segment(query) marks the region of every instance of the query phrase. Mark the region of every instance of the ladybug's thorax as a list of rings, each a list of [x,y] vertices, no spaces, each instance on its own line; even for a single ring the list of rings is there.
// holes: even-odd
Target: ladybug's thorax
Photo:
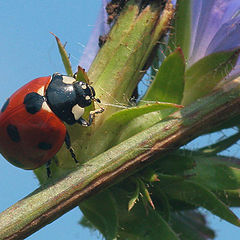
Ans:
[[[46,91],[46,96],[47,102],[52,111],[57,115],[60,119],[68,124],[73,124],[77,122],[84,112],[84,108],[90,105],[95,95],[95,93],[92,87],[85,83],[77,81],[74,78],[55,73],[52,77],[51,81]]]

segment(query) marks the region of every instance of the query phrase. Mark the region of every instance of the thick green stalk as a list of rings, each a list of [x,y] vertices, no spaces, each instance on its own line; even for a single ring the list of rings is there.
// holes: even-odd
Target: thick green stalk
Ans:
[[[128,104],[132,93],[142,75],[146,72],[143,71],[151,55],[161,36],[163,36],[168,28],[174,13],[173,6],[169,0],[164,9],[160,1],[151,1],[143,10],[139,6],[141,1],[137,0],[130,0],[123,9],[117,21],[110,32],[107,40],[96,57],[88,73],[89,80],[94,83],[94,86],[97,96],[101,101],[105,110],[102,114],[97,115],[93,126],[89,128],[83,128],[78,125],[69,126],[68,129],[77,158],[81,162],[85,162],[102,152],[103,150],[107,149],[112,140],[110,137],[103,139],[102,135],[97,133],[101,130],[103,122],[113,113],[121,109],[107,105],[116,104]],[[74,163],[67,149],[62,147],[58,155],[60,165],[64,168],[74,167]]]
[[[113,184],[162,156],[181,146],[224,121],[229,120],[240,114],[240,78],[226,84],[212,94],[175,113],[167,120],[161,122],[145,130],[123,142],[109,150],[92,159],[75,171],[70,173],[63,178],[57,181],[51,182],[46,185],[41,187],[25,198],[0,214],[0,239],[23,239],[29,235],[62,215],[79,204],[85,198],[108,186]]]
[[[98,96],[103,103],[127,103],[140,78],[143,74],[144,67],[147,63],[149,57],[160,38],[165,33],[169,26],[170,21],[174,13],[173,5],[169,1],[163,11],[160,1],[153,1],[142,10],[141,11],[139,6],[141,1],[130,0],[121,13],[116,23],[113,27],[106,42],[95,59],[88,73],[89,79],[94,82],[94,86]],[[112,112],[120,109],[112,109],[105,109],[104,119],[108,114],[105,113],[108,111]]]

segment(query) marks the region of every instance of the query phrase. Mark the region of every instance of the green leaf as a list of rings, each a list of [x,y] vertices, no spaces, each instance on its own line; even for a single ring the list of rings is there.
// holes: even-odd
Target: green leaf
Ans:
[[[69,62],[69,58],[64,46],[61,42],[59,38],[54,34],[51,31],[51,34],[55,37],[58,47],[60,55],[61,55],[62,61],[64,65],[66,72],[68,76],[73,76],[73,74],[70,61]]]
[[[173,103],[163,102],[153,102],[151,103],[139,106],[128,108],[115,113],[110,117],[106,120],[106,124],[111,128],[115,126],[115,127],[119,128],[119,125],[124,125],[135,118],[151,112],[158,111],[166,109],[174,109],[181,108],[184,106]]]
[[[119,232],[120,239],[127,239],[136,240],[140,239],[149,240],[159,240],[159,238],[166,240],[180,240],[176,234],[169,225],[157,211],[150,209],[146,213],[143,205],[138,202],[136,206],[130,213],[129,217],[124,218],[125,221],[121,222],[122,227]]]
[[[138,178],[139,185],[140,187],[140,191],[142,194],[144,199],[150,204],[153,209],[155,209],[155,207],[152,200],[149,192],[146,186],[140,178]]]
[[[172,28],[172,32],[173,36],[170,42],[171,49],[174,50],[176,46],[180,46],[181,47],[185,57],[186,58],[188,59],[190,50],[191,43],[190,45],[191,39],[191,22],[192,18],[191,14],[192,12],[191,5],[192,1],[190,0],[178,0],[176,6],[176,14],[174,19],[174,23]]]
[[[150,183],[152,183],[160,181],[158,178],[158,174],[156,172],[152,167],[149,167],[147,168],[140,172],[142,173],[140,173],[141,179],[142,179],[147,182]]]
[[[185,79],[185,83],[184,94],[182,104],[185,105],[189,104],[197,99],[206,95],[211,92],[216,85],[227,76],[234,67],[238,58],[239,54],[239,49],[234,50],[214,53],[205,57],[201,59],[189,68],[186,72]]]
[[[214,214],[227,221],[237,226],[240,226],[240,224],[239,220],[235,214],[219,199],[209,190],[205,187],[197,183],[187,180],[186,181],[179,183],[172,184],[171,187],[169,184],[167,188],[164,189],[164,190],[170,198],[171,198],[183,201],[192,204],[197,207],[203,207],[210,211]]]
[[[152,198],[155,204],[154,203],[156,211],[167,221],[170,221],[170,215],[172,208],[170,205],[169,200],[166,195],[161,189],[161,188],[158,184],[154,184],[152,188],[151,189],[152,194]]]
[[[181,176],[174,175],[170,175],[159,173],[158,172],[159,181],[160,179],[159,183],[159,187],[160,186],[164,187],[174,185],[176,183],[183,182],[185,179],[185,177]]]
[[[153,79],[157,73],[159,68],[161,64],[164,60],[165,58],[165,54],[164,56],[163,52],[166,52],[167,45],[165,44],[160,44],[159,48],[157,49],[156,54],[151,65],[150,69],[150,73],[151,79]]]
[[[154,210],[150,207],[144,205],[143,201],[137,201],[131,211],[128,211],[127,207],[129,198],[129,189],[132,189],[132,182],[127,179],[117,185],[112,186],[110,189],[116,200],[118,209],[119,225],[118,239],[126,239],[137,240],[141,239],[148,240],[159,240],[159,236],[160,237],[165,240],[179,240],[179,239],[169,225],[163,218],[160,211],[158,209]]]
[[[88,228],[92,230],[96,230],[96,226],[95,228],[94,225],[83,215],[80,221],[79,222],[80,225],[84,227]]]
[[[76,76],[76,80],[79,81],[84,82],[88,84],[90,84],[90,82],[86,72],[85,71],[82,67],[78,66],[78,70]]]
[[[192,151],[186,152],[184,149],[183,151],[179,150],[174,153],[170,154],[166,157],[161,159],[162,160],[157,161],[153,164],[153,168],[158,171],[162,173],[169,174],[175,174],[182,175],[187,170],[193,169],[196,165],[195,159],[194,159]]]
[[[178,233],[181,238],[181,240],[206,240],[211,238],[212,240],[215,236],[215,232],[208,227],[207,228],[207,223],[203,215],[195,211],[182,211],[184,212],[172,213],[171,217],[172,227],[176,233]]]
[[[220,156],[212,157],[196,157],[195,155],[196,167],[193,171],[194,175],[192,178],[194,181],[205,185],[206,186],[214,190],[230,190],[239,189],[240,187],[240,169],[238,164],[231,163],[226,161],[228,160],[222,161]]]
[[[155,78],[149,88],[143,99],[146,101],[150,100],[168,102],[177,103],[181,103],[182,98],[183,94],[184,84],[184,80],[185,64],[184,57],[180,48],[178,48],[165,59],[161,65]]]
[[[230,136],[216,143],[200,149],[196,152],[204,154],[204,156],[211,156],[216,155],[216,154],[225,150],[230,147],[238,141],[240,137],[240,132],[237,132],[237,133]]]
[[[238,190],[229,190],[221,191],[217,190],[219,191],[214,191],[214,192],[218,197],[219,198],[226,204],[229,206],[234,207],[239,207],[240,199],[240,189],[236,189]]]
[[[128,211],[130,211],[134,206],[138,200],[140,191],[139,187],[139,183],[137,180],[133,182],[137,183],[136,184],[136,187],[134,192],[132,196],[131,196],[129,201],[128,204]]]
[[[162,110],[167,109],[175,109],[180,108],[183,106],[172,103],[155,102],[155,103],[148,104],[140,106],[128,108],[120,111],[113,114],[107,119],[105,121],[102,127],[95,132],[94,139],[98,138],[102,140],[91,147],[91,152],[94,153],[94,151],[99,151],[99,149],[102,149],[101,152],[111,146],[115,145],[118,141],[122,140],[122,137],[126,138],[132,136],[135,132],[131,132],[132,128],[138,132],[141,130],[139,128],[135,128],[137,124],[130,125],[133,120],[137,119],[137,117],[144,118],[145,114]],[[127,130],[122,128],[130,126],[133,126]],[[160,115],[156,119],[160,122]],[[102,136],[106,136],[103,139]],[[154,123],[156,121],[154,118]],[[144,122],[148,123],[147,121]]]
[[[149,237],[148,240],[159,240],[159,238],[166,240],[180,240],[176,233],[173,230],[169,225],[162,217],[159,213],[158,215],[157,212],[153,210],[151,211],[151,215],[152,215],[156,218],[157,222],[153,222],[152,220],[152,236]]]
[[[111,240],[115,238],[117,236],[118,222],[117,212],[116,205],[114,198],[110,192],[106,190],[106,191],[100,193],[86,200],[80,204],[80,208],[83,213],[87,218],[104,236],[107,240]]]

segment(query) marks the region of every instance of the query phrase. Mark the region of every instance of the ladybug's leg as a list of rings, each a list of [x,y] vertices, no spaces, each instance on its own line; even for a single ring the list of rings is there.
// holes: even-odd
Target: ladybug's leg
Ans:
[[[48,178],[51,177],[51,172],[50,168],[51,162],[51,158],[46,164],[47,176]]]
[[[87,121],[81,117],[78,119],[78,123],[82,125],[82,126],[86,126],[86,127],[91,125],[94,119],[96,114],[102,113],[104,110],[104,108],[99,108],[101,109],[97,109],[93,111],[90,111],[89,118],[89,120]]]
[[[78,163],[78,159],[77,161],[76,156],[72,147],[71,144],[70,136],[69,136],[68,132],[66,132],[65,141],[66,146],[75,162],[76,163]]]
[[[81,117],[76,121],[83,126],[85,126],[86,127],[91,125],[90,122],[88,122],[84,119]]]

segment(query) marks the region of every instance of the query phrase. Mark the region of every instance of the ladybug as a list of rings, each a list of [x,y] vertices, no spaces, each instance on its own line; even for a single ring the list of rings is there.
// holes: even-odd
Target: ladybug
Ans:
[[[74,78],[56,73],[51,76],[36,78],[25,85],[18,90],[6,101],[1,109],[0,116],[0,152],[9,162],[18,167],[25,169],[35,169],[47,163],[47,173],[50,177],[50,171],[49,167],[51,158],[59,151],[64,142],[72,157],[76,163],[78,162],[71,146],[70,137],[66,128],[65,123],[70,125],[78,123],[84,126],[90,126],[94,118],[95,114],[103,112],[103,108],[98,109],[90,112],[88,121],[82,118],[84,112],[84,108],[90,105],[94,101],[101,103],[95,96],[94,88],[85,82],[78,81]]]

